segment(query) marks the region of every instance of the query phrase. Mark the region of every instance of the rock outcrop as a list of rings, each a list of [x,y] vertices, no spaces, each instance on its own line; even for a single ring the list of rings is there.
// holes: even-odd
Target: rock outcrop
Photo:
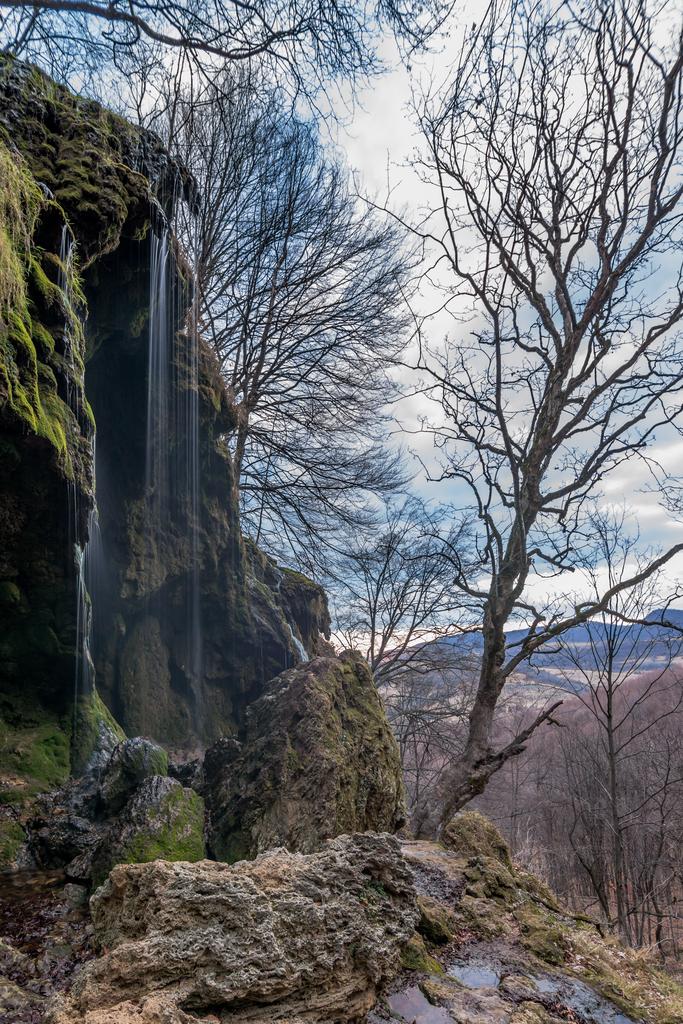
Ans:
[[[137,129],[96,103],[78,98],[31,66],[0,55],[0,235],[2,239],[0,297],[0,783],[4,801],[20,805],[89,766],[105,732],[117,742],[117,721],[129,735],[145,735],[185,753],[241,729],[247,705],[273,676],[301,660],[300,643],[312,654],[319,634],[330,629],[324,593],[310,581],[285,572],[241,539],[236,488],[226,444],[235,416],[210,348],[180,329],[190,292],[189,275],[166,225],[178,196],[192,202],[192,181],[152,134]],[[162,303],[166,309],[163,407],[181,412],[167,417],[164,507],[150,480],[148,426],[153,423],[150,325]],[[87,557],[98,567],[87,580],[82,556],[92,528],[96,488],[100,529]],[[163,257],[164,296],[151,294],[151,269]],[[16,840],[16,823],[0,823],[0,848]],[[92,618],[92,638],[85,650],[85,622]]]
[[[572,1022],[599,1024],[676,1024],[683,1019],[683,988],[642,950],[627,950],[589,919],[569,912],[540,881],[514,864],[505,843],[492,824],[475,812],[457,814],[447,829],[448,849],[438,843],[403,841],[402,852],[413,873],[421,913],[417,931],[403,953],[404,975],[390,987],[368,1019],[368,1024],[400,1024],[406,1020],[420,1024],[566,1024]]]
[[[204,802],[196,792],[167,776],[168,760],[165,751],[151,741],[138,737],[118,744],[102,772],[88,773],[52,792],[37,797],[25,822],[24,847],[29,863],[46,870],[61,869],[69,880],[89,885],[98,885],[116,863],[147,862],[157,859],[195,861],[204,858]]]
[[[303,852],[317,851],[325,840],[344,833],[369,830],[395,832],[404,824],[405,814],[399,752],[365,661],[354,653],[344,653],[341,658],[319,657],[279,675],[248,709],[244,742],[222,740],[208,751],[205,760],[205,793],[210,816],[209,846],[216,857],[230,862],[251,857],[276,846]]]
[[[341,837],[328,843],[322,852],[308,856],[277,850],[249,862],[230,866],[206,861],[194,865],[158,863],[117,867],[90,901],[96,936],[105,953],[86,967],[76,982],[67,1005],[54,1015],[55,1024],[153,1024],[181,1024],[206,1018],[236,1022],[305,1022],[309,1024],[340,1024],[363,1019],[384,984],[398,969],[400,952],[418,919],[411,876],[402,860],[398,842],[390,836],[369,834]]]

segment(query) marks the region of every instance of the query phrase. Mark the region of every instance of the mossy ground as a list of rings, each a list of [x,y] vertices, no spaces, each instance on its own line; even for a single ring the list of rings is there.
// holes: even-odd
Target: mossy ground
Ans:
[[[0,803],[20,804],[37,793],[44,792],[62,785],[68,777],[70,768],[70,723],[51,711],[20,697],[9,698],[5,696],[0,703]]]
[[[440,891],[420,898],[421,919],[417,929],[427,957],[448,968],[449,963],[472,956],[479,963],[514,965],[514,974],[533,991],[535,975],[573,978],[587,985],[632,1020],[655,1024],[681,1024],[683,1020],[683,987],[670,976],[647,951],[626,949],[614,938],[604,937],[596,924],[563,908],[546,886],[514,864],[499,833],[479,814],[468,812],[458,816],[446,835],[447,848],[438,844],[405,843],[405,855],[425,888],[440,878]],[[439,1005],[455,1010],[453,1020],[461,1020],[455,1007],[461,1000],[449,979],[444,986],[441,973],[432,969],[421,954],[422,945],[413,943],[404,956],[403,965],[414,973],[425,994]],[[536,996],[518,1004],[511,1019],[516,1024],[536,1024],[576,1019],[571,1010],[543,1009]],[[497,1012],[512,1011],[503,991],[494,990],[480,1000],[496,1002]],[[450,889],[452,896],[444,897],[443,892]],[[480,998],[470,992],[467,999]]]

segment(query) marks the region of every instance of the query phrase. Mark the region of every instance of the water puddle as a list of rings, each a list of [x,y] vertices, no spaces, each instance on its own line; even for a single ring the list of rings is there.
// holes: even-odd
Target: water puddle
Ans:
[[[433,1006],[426,998],[418,986],[414,986],[388,997],[387,1001],[392,1013],[400,1020],[412,1024],[453,1024],[453,1018],[442,1008]]]
[[[574,1016],[587,1024],[637,1024],[610,1001],[595,991],[587,984],[573,977],[539,973],[528,977],[535,987],[539,999],[551,1012],[555,1009],[571,1012]],[[497,989],[506,973],[502,964],[487,960],[480,961],[474,958],[453,963],[447,967],[448,974],[469,989]]]
[[[539,993],[550,998],[552,1004],[565,1007],[593,1024],[637,1024],[634,1020],[623,1013],[611,1002],[594,991],[590,986],[576,979],[555,977],[551,975],[531,976]]]
[[[448,974],[456,979],[467,988],[475,989],[486,988],[497,988],[501,980],[501,975],[491,968],[478,964],[455,963],[448,966]]]

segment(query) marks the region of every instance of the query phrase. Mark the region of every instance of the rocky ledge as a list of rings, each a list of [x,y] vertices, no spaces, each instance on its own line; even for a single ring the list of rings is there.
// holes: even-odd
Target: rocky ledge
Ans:
[[[538,879],[516,866],[496,829],[480,815],[470,812],[457,816],[443,835],[443,843],[403,842],[402,852],[413,873],[421,916],[416,933],[402,955],[404,969],[368,1018],[368,1024],[633,1024],[680,1024],[683,1020],[683,987],[657,966],[654,956],[622,947],[613,937],[604,935],[592,919],[571,914]]]
[[[317,1024],[362,1020],[375,1003],[381,986],[398,971],[400,954],[418,919],[411,873],[401,858],[399,842],[390,836],[368,833],[334,839],[319,854],[292,854],[280,849],[234,866],[206,861],[195,864],[162,862],[117,866],[91,900],[93,923],[103,956],[87,965],[77,979],[69,999],[51,1018],[54,1024],[188,1024],[215,1022],[303,1021]]]
[[[212,862],[118,865],[86,905],[76,904],[73,884],[60,891],[55,878],[44,878],[40,894],[13,884],[11,899],[0,900],[0,1022],[31,1024],[46,1020],[54,1024],[331,1024],[682,1024],[683,988],[645,952],[627,950],[587,918],[570,914],[544,885],[514,864],[498,832],[476,812],[456,817],[439,843],[404,840],[374,833],[338,837],[308,856],[279,849],[233,865]]]

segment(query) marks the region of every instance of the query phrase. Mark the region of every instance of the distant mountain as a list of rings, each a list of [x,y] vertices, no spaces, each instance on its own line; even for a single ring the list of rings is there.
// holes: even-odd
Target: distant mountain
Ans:
[[[585,687],[590,673],[597,672],[604,663],[606,654],[611,647],[615,669],[620,672],[627,671],[638,674],[664,668],[675,658],[683,658],[683,609],[653,610],[648,616],[647,623],[608,625],[596,620],[572,628],[563,635],[560,642],[549,644],[534,655],[531,664],[521,665],[518,675],[531,682],[556,686],[575,692]],[[449,651],[454,663],[465,656],[476,658],[483,646],[482,634],[477,632],[442,638],[426,646],[442,658]],[[526,629],[517,629],[507,632],[508,650],[526,636]]]

